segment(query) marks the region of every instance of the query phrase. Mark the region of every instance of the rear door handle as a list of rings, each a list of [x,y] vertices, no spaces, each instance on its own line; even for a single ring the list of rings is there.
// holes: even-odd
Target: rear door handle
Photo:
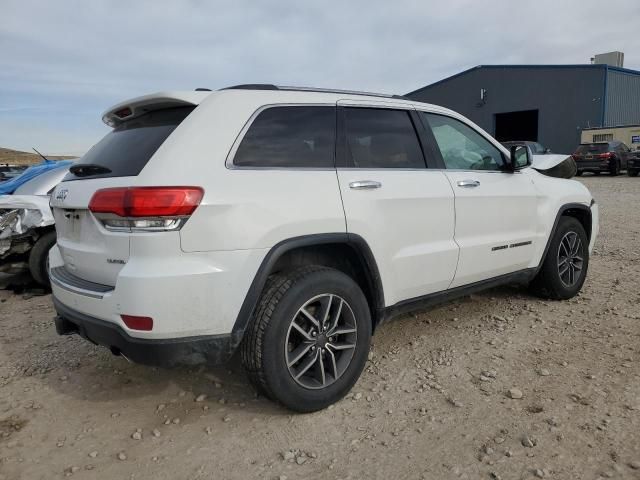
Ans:
[[[381,187],[382,185],[381,183],[377,181],[367,180],[363,180],[361,181],[354,181],[349,183],[349,187],[352,189],[376,189]]]
[[[476,180],[461,180],[457,182],[457,186],[464,188],[472,188],[480,186],[480,182]]]

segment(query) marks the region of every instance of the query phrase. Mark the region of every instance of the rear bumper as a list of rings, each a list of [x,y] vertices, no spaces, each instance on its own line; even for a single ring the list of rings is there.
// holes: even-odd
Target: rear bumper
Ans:
[[[582,161],[576,162],[577,170],[583,172],[595,172],[593,171],[607,172],[611,169],[610,160],[592,160],[590,161]]]
[[[58,303],[76,312],[117,326],[128,335],[137,339],[157,340],[228,335],[235,329],[239,312],[252,280],[264,255],[263,251],[255,250],[216,252],[162,254],[151,248],[129,259],[112,286],[95,283],[82,278],[74,272],[67,271],[58,248],[54,246],[49,253],[49,273],[53,295]],[[123,321],[121,315],[128,315],[149,317],[153,318],[153,330],[142,331],[129,328]]]
[[[148,339],[136,338],[129,335],[118,325],[80,313],[64,305],[53,296],[54,305],[57,313],[55,320],[56,330],[59,335],[77,334],[95,344],[109,348],[115,355],[122,355],[134,362],[147,365],[159,366],[192,365],[205,363],[210,364],[218,364],[225,363],[232,355],[241,338],[234,338],[234,334],[191,337],[172,339]]]

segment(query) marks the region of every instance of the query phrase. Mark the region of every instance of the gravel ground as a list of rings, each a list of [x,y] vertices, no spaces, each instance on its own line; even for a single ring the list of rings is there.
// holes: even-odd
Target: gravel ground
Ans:
[[[399,319],[382,327],[376,334],[368,367],[350,395],[333,407],[315,414],[295,415],[255,395],[243,377],[237,361],[227,367],[165,370],[133,365],[75,337],[58,337],[53,331],[51,297],[0,293],[0,480],[60,478],[215,479],[382,478],[552,479],[640,478],[640,180],[632,178],[582,177],[601,206],[601,231],[582,295],[567,302],[542,301],[517,288],[501,288]]]

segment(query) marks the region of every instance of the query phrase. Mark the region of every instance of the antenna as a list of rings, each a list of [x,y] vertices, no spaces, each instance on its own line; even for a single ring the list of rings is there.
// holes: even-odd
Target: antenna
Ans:
[[[43,160],[48,161],[49,161],[46,157],[39,152],[35,147],[32,147],[32,148]]]

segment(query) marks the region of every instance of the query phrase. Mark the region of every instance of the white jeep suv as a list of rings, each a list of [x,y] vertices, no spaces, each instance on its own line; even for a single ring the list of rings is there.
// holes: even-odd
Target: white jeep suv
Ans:
[[[472,122],[450,110],[393,96],[260,85],[243,85],[216,91],[166,92],[136,98],[116,105],[102,116],[113,129],[76,164],[50,197],[58,234],[49,262],[58,334],[78,334],[136,362],[163,365],[225,362],[238,349],[250,379],[260,392],[296,411],[316,411],[338,400],[354,386],[366,363],[372,332],[382,323],[399,314],[500,284],[525,282],[549,298],[566,299],[575,296],[583,285],[598,226],[598,208],[588,190],[579,182],[543,176],[531,168],[526,148],[507,150]]]

